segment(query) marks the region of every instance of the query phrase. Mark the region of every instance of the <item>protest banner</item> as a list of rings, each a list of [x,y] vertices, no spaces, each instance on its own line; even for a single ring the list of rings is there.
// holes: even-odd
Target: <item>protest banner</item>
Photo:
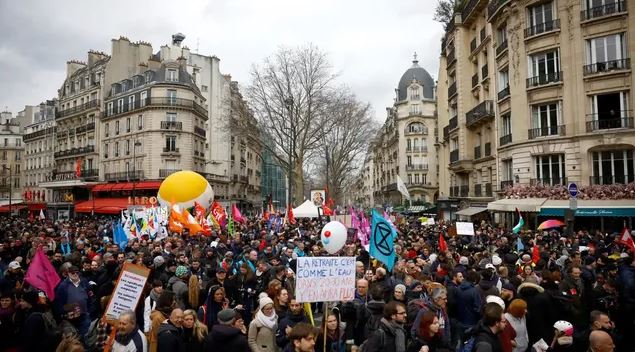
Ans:
[[[148,277],[150,273],[150,269],[137,265],[129,263],[125,263],[122,269],[113,292],[105,314],[105,318],[109,323],[113,324],[119,319],[119,315],[123,312],[129,310],[135,311],[137,305],[140,299]]]
[[[297,257],[296,284],[296,297],[299,302],[324,302],[349,301],[354,299],[355,289],[355,257]]]
[[[473,236],[475,235],[474,231],[474,227],[472,222],[456,222],[456,233],[459,235],[468,235]]]

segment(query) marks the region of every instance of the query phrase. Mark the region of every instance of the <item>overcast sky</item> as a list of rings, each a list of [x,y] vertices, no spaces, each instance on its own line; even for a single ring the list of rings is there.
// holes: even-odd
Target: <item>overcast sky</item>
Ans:
[[[234,0],[155,1],[23,0],[18,1],[0,0],[0,33],[4,33],[0,46],[0,109],[15,112],[57,95],[57,90],[65,77],[65,62],[70,59],[86,60],[88,50],[93,49],[111,53],[110,39],[123,35],[134,41],[144,40],[151,43],[155,52],[163,45],[170,42],[172,33],[183,32],[186,36],[185,43],[194,53],[198,47],[199,54],[215,55],[221,59],[221,72],[229,74],[242,85],[247,85],[251,65],[272,54],[280,45],[291,46],[313,43],[328,54],[340,83],[348,85],[361,101],[371,102],[378,121],[385,120],[385,107],[392,105],[395,89],[403,72],[410,67],[414,51],[418,53],[420,63],[436,80],[442,25],[432,20],[436,0]]]

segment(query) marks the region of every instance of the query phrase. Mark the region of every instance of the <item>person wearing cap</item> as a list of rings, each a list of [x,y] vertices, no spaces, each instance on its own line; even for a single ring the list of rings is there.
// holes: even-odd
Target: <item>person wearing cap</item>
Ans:
[[[68,277],[59,284],[55,291],[55,298],[54,302],[58,316],[69,320],[77,330],[84,340],[84,344],[86,344],[85,337],[91,322],[90,315],[95,307],[93,303],[93,293],[90,288],[88,282],[80,276],[79,269],[75,266],[71,266],[68,270]]]
[[[175,293],[176,304],[178,308],[185,309],[189,306],[188,299],[188,295],[189,291],[187,282],[189,274],[187,266],[178,266],[175,272],[175,276],[171,277],[168,282],[168,289]]]
[[[14,260],[9,263],[7,270],[4,274],[4,277],[0,278],[0,289],[7,290],[12,290],[21,289],[24,282],[24,273],[19,262]]]
[[[234,327],[234,323],[240,317],[236,311],[232,309],[222,309],[217,316],[218,324],[212,326],[210,333],[207,336],[205,342],[205,352],[230,352],[249,351],[250,349],[246,336],[238,328]]]

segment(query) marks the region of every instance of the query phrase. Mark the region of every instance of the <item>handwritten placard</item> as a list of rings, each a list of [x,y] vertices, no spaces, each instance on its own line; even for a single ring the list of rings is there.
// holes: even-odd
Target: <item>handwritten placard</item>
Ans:
[[[125,263],[118,280],[105,314],[106,320],[110,322],[118,320],[121,313],[130,310],[134,311],[141,297],[142,292],[147,280],[150,270],[144,267],[128,263]]]
[[[355,287],[355,257],[299,257],[297,261],[296,284],[296,297],[299,302],[324,302],[349,301],[354,299]]]
[[[468,235],[473,236],[475,235],[474,230],[474,226],[472,222],[456,222],[456,231],[458,235]]]

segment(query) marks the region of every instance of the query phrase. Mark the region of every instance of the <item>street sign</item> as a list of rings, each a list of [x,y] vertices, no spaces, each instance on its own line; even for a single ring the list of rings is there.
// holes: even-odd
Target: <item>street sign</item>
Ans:
[[[578,193],[578,188],[576,184],[574,183],[570,183],[568,186],[568,191],[571,197],[576,198],[576,197]]]

